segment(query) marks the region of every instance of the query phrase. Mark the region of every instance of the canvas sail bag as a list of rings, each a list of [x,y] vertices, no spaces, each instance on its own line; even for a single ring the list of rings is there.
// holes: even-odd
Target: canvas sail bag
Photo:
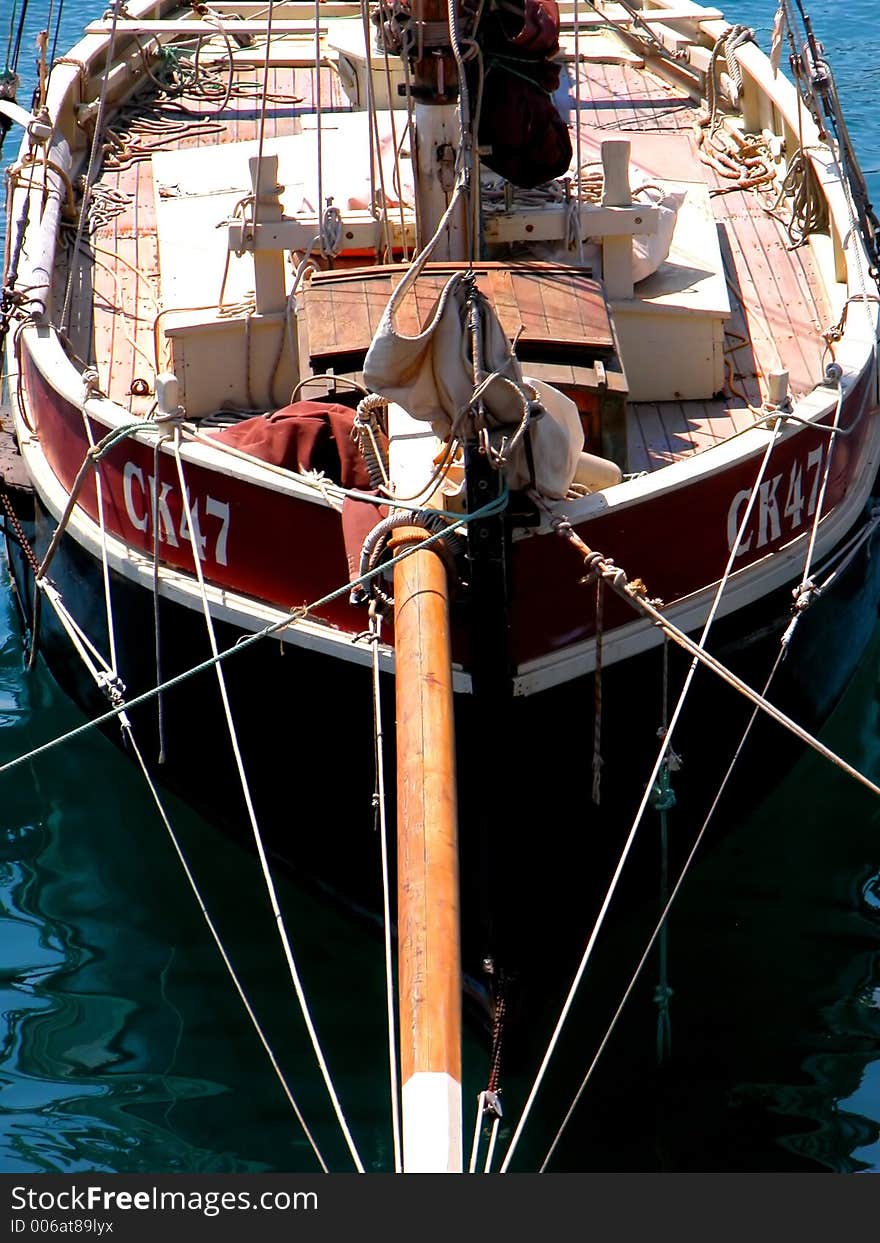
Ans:
[[[411,337],[398,332],[394,315],[417,274],[412,268],[390,298],[366,356],[363,371],[366,387],[403,407],[415,420],[429,422],[439,440],[470,434],[466,422],[476,394],[466,307],[468,288],[462,272],[449,278],[420,333]],[[493,446],[502,449],[504,439],[510,439],[523,417],[524,403],[541,403],[527,433],[531,440],[531,464],[522,440],[505,465],[505,478],[512,489],[530,487],[551,499],[565,496],[577,469],[583,434],[574,404],[550,386],[531,384],[523,379],[520,365],[491,305],[481,296],[481,330],[484,371],[491,377],[479,387]]]

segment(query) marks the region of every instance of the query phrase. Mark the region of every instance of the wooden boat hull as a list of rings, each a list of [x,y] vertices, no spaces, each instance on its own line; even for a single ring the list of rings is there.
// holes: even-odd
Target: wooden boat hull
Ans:
[[[591,801],[595,684],[592,674],[513,702],[500,747],[509,760],[503,773],[487,772],[480,761],[486,750],[469,693],[456,695],[464,957],[466,970],[478,980],[486,953],[526,980],[529,994],[555,993],[569,976],[645,787],[664,714],[664,673],[672,703],[687,669],[687,659],[671,647],[665,672],[662,648],[602,671],[602,801]],[[369,669],[267,638],[223,661],[233,715],[260,824],[272,856],[352,909],[373,918],[381,909],[379,848],[374,826],[374,770]],[[246,841],[250,831],[214,671],[208,668],[131,712],[137,740],[159,780],[210,819]],[[875,538],[867,540],[833,588],[803,616],[771,698],[812,730],[819,729],[848,682],[874,631],[880,599],[880,561]],[[671,875],[685,857],[748,721],[750,705],[701,671],[673,744],[684,763],[673,779]],[[717,626],[711,650],[755,687],[762,686],[790,617],[790,593],[786,587]],[[157,683],[153,626],[155,599],[144,588],[113,572],[111,597],[122,681],[130,701]],[[713,826],[713,836],[731,826],[781,778],[800,747],[775,725],[759,722]],[[108,641],[99,564],[68,534],[61,541],[51,575],[73,616],[101,649]],[[178,602],[159,597],[160,675],[167,682],[211,657],[202,616]],[[108,702],[86,673],[52,611],[44,602],[35,625],[39,647],[62,688],[92,717],[107,711]],[[659,892],[658,815],[649,807],[622,891],[623,902],[654,903]],[[27,627],[34,629],[32,569],[17,543],[7,540],[9,560]],[[24,530],[39,559],[49,545],[55,521],[36,498],[32,511],[19,503]],[[215,624],[220,651],[233,648],[243,631],[221,620]],[[394,681],[382,680],[386,731],[393,719]],[[386,753],[388,789],[394,791],[394,751],[390,738]],[[122,734],[112,721],[104,731],[118,743]]]

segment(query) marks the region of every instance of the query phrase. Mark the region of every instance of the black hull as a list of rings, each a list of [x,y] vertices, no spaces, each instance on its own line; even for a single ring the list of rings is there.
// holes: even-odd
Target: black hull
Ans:
[[[661,649],[604,670],[602,682],[602,789],[598,808],[591,799],[595,688],[592,677],[514,703],[494,724],[504,738],[488,740],[467,696],[457,699],[463,950],[465,969],[479,982],[485,955],[528,985],[520,993],[558,999],[569,982],[650,775],[663,716],[664,656]],[[239,651],[222,664],[258,820],[271,855],[348,905],[370,915],[381,909],[379,846],[375,823],[371,681],[367,669],[268,639]],[[159,780],[221,828],[247,839],[250,830],[214,670],[208,669],[130,713],[138,744]],[[846,687],[875,629],[880,598],[880,560],[867,542],[833,588],[805,613],[770,698],[812,732],[819,728]],[[699,671],[673,744],[684,764],[673,777],[676,802],[668,817],[671,878],[689,851],[752,711],[748,703],[705,671]],[[791,593],[783,591],[716,625],[711,651],[757,688],[763,685],[790,617]],[[760,718],[714,820],[707,844],[731,827],[778,782],[803,747],[780,728]],[[120,673],[129,700],[156,685],[153,594],[114,576],[112,594]],[[71,613],[100,650],[107,652],[107,629],[100,566],[66,536],[52,565],[52,578]],[[92,718],[109,708],[46,603],[36,624],[38,647],[62,689]],[[159,608],[162,679],[180,675],[210,656],[202,615],[162,599]],[[614,907],[657,906],[660,881],[659,815],[648,807]],[[7,540],[10,564],[28,629],[34,627],[32,570],[17,543]],[[38,504],[35,513],[20,505],[25,532],[40,557],[54,525]],[[668,651],[668,712],[673,706],[689,661],[671,644]],[[393,739],[394,690],[389,678],[383,689],[386,736]],[[220,650],[233,646],[240,632],[220,622],[216,628]],[[393,831],[394,741],[385,759]],[[158,763],[160,713],[165,759]],[[107,734],[121,742],[120,729],[111,723]]]

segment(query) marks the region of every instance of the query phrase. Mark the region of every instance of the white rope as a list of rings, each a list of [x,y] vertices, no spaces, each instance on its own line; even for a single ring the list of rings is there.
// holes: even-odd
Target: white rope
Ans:
[[[871,792],[880,798],[880,786],[833,751],[768,700],[670,621],[653,602],[645,598],[639,585],[629,583],[624,572],[601,556],[588,549],[588,555],[594,569],[603,575],[613,588],[648,618],[677,644],[781,726]],[[577,536],[570,532],[568,537],[577,545],[587,548]]]
[[[836,578],[842,574],[852,561],[864,543],[872,537],[880,523],[880,507],[874,507],[870,513],[868,522],[859,532],[837,550],[822,567],[822,572],[827,571],[833,566],[835,567],[822,584],[816,590],[816,594],[822,594],[829,588]]]
[[[50,603],[61,625],[89,673],[99,688],[104,690],[114,678],[114,672],[104,658],[67,609],[59,592],[54,585],[46,580],[41,580],[37,585],[40,591]]]
[[[395,1014],[395,995],[393,973],[393,952],[391,934],[390,888],[388,857],[388,844],[380,680],[379,647],[381,639],[381,615],[371,611],[370,626],[370,637],[372,648],[372,676],[376,775],[377,809],[380,833],[383,898],[383,921],[390,1090],[394,1160],[396,1174],[402,1172],[402,1158],[399,1087]]]
[[[661,932],[666,926],[670,911],[687,875],[756,720],[759,709],[755,707],[737,746],[727,770],[698,833],[636,967],[570,1106],[539,1169],[539,1173],[544,1173],[563,1134],[575,1111],[603,1053]],[[784,653],[781,648],[761,693],[766,695],[782,661]]]
[[[497,1113],[494,1118],[488,1146],[486,1160],[484,1166],[484,1173],[490,1173],[500,1126],[501,1118]]]
[[[474,1133],[468,1170],[470,1174],[476,1173],[479,1156],[484,1115],[487,1111],[487,1102],[491,1096],[496,1099],[493,1095],[483,1089],[478,1096]],[[492,1109],[493,1117],[486,1157],[483,1166],[483,1173],[490,1173],[501,1121],[501,1115],[498,1109]]]
[[[67,609],[59,592],[48,580],[43,579],[37,583],[52,606],[61,625],[97,687],[109,695],[118,708],[117,717],[141,769],[199,907],[234,985],[273,1067],[283,1090],[323,1171],[328,1173],[328,1168],[304,1119],[273,1051],[237,975],[209,912],[135,739],[122,694],[114,659],[112,669]],[[105,579],[105,590],[108,594],[107,609],[111,648],[115,653],[115,639],[112,631],[113,617],[109,599],[109,579]],[[99,671],[95,662],[104,666],[103,672]],[[101,512],[101,528],[103,533],[103,516]]]
[[[340,1105],[311,1016],[278,900],[256,815],[234,724],[222,667],[217,662],[215,669],[233,754],[270,904],[300,1008],[324,1082],[341,1130],[358,1173],[365,1171]],[[205,584],[180,451],[179,437],[175,437],[173,448],[177,466],[183,506],[191,545],[195,571],[202,597],[202,603],[210,646],[215,661],[220,658]]]
[[[254,180],[256,191],[254,195],[253,216],[253,226],[255,238],[259,218],[261,175],[265,134],[265,128],[272,36],[272,28],[274,0],[269,0],[267,17],[266,38],[266,51],[263,69],[263,79],[260,109],[256,173]],[[320,203],[317,211],[320,215]],[[319,73],[321,66],[317,66]]]
[[[472,1174],[476,1172],[476,1166],[478,1157],[482,1124],[482,1118],[486,1095],[485,1091],[481,1091],[478,1096],[474,1131],[470,1159],[468,1169],[468,1173]]]
[[[839,381],[838,396],[827,449],[825,467],[811,526],[804,566],[798,591],[803,591],[807,586],[814,553],[816,539],[830,474],[834,448],[845,394],[842,376]]]
[[[729,765],[673,888],[636,968],[577,1092],[544,1159],[539,1172],[545,1172],[555,1150],[611,1037],[618,1021],[658,938],[667,921],[672,906],[681,888],[744,748],[760,709],[755,705]],[[835,555],[834,560],[840,562],[819,589],[820,593],[826,590],[837,576],[843,571],[865,542],[869,539],[880,524],[880,510],[874,512],[866,526]],[[761,693],[765,699],[786,653],[786,642],[803,613],[797,613],[783,639],[772,668]]]
[[[671,744],[673,733],[680,717],[698,665],[695,659],[691,664],[640,802],[577,970],[553,1032],[531,1090],[501,1166],[502,1174],[507,1171],[563,1030],[600,932],[663,763]],[[730,575],[782,424],[777,422],[767,446],[729,557],[724,574],[719,583],[699,641],[700,649],[705,645]]]
[[[123,725],[128,742],[134,753],[155,803],[159,815],[165,827],[204,920],[219,952],[225,967],[257,1035],[268,1057],[280,1085],[302,1129],[323,1172],[328,1173],[329,1169],[317,1144],[302,1114],[276,1056],[267,1038],[224,945],[218,930],[209,912],[197,882],[144,760],[126,715]]]
[[[112,607],[107,539],[104,517],[103,495],[100,459],[95,457],[94,468],[97,506],[101,543],[102,572],[105,600],[105,606],[111,667],[114,674],[118,672],[115,638],[115,630]],[[83,424],[90,448],[94,450],[96,446],[87,414],[83,407],[82,412]]]
[[[76,236],[70,264],[63,305],[58,331],[63,335],[67,329],[75,274],[77,269],[79,252],[88,213],[93,181],[101,148],[101,137],[103,129],[106,106],[106,100],[115,45],[117,25],[120,9],[118,3],[112,6],[112,18],[95,126],[94,135],[83,185],[83,190]]]
[[[130,699],[126,707],[133,709],[188,681],[269,637],[277,634],[336,600],[350,595],[352,588],[385,574],[397,564],[418,551],[448,537],[451,532],[482,517],[501,512],[507,502],[506,492],[471,514],[466,514],[450,522],[445,528],[428,535],[419,543],[409,546],[394,557],[361,574],[355,580],[347,580],[332,591],[306,605],[293,608],[278,620],[238,639],[235,644]],[[15,757],[0,764],[0,775],[32,762],[38,756],[47,754],[119,717],[120,708],[113,708]],[[364,494],[362,499],[385,504],[381,498]]]

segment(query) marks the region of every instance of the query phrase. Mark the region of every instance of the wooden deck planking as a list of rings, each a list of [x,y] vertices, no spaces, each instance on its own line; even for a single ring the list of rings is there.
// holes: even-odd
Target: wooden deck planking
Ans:
[[[727,226],[732,271],[741,289],[742,305],[733,297],[726,345],[733,383],[725,400],[633,404],[628,429],[629,471],[649,469],[716,445],[754,420],[748,404],[757,405],[762,397],[759,379],[782,363],[789,371],[794,392],[807,391],[820,376],[822,343],[816,325],[827,321],[811,256],[806,250],[787,251],[782,227],[765,216],[755,195],[737,192],[714,199],[717,216]],[[115,275],[97,265],[93,268],[97,295],[91,323],[79,327],[94,339],[94,356],[112,367],[112,395],[122,401],[133,377],[144,374],[146,363],[139,349],[152,359],[152,326],[157,310],[154,283],[158,283],[158,258],[149,161],[103,179],[133,194],[131,207],[113,222],[111,249],[116,248],[120,261],[97,256]],[[599,130],[620,130],[646,134],[688,132],[697,115],[691,101],[674,88],[625,64],[582,64],[578,75],[582,122]],[[299,117],[309,111],[316,94],[314,69],[274,67],[266,137],[299,131]],[[258,93],[233,101],[221,117],[233,142],[258,137]],[[401,331],[413,333],[433,304],[437,289],[426,288],[405,308],[399,324]],[[321,69],[321,92],[326,106],[348,109],[349,104],[330,69]],[[178,145],[198,147],[219,141],[208,124],[194,127]],[[384,302],[386,292],[360,292],[361,308],[349,308],[357,321],[374,317],[373,300]],[[545,327],[561,310],[546,292],[530,310]],[[512,313],[517,299],[509,280],[500,274],[494,279],[498,301]],[[352,329],[343,303],[329,303],[337,341]],[[118,289],[128,308],[122,315],[112,313]],[[739,344],[736,334],[749,335],[752,348]],[[705,168],[706,179],[711,185],[716,175]],[[249,69],[248,82],[260,76]]]
[[[784,234],[780,225],[760,210],[760,214],[750,211],[733,215],[730,219],[739,243],[738,253],[749,272],[755,291],[755,305],[749,308],[750,325],[759,317],[763,320],[782,368],[788,371],[792,390],[799,395],[811,390],[822,376],[821,357],[822,351],[817,308],[807,304],[795,264],[783,240]]]
[[[630,406],[627,421],[627,469],[629,473],[634,473],[650,472],[659,466],[659,461],[652,456],[646,443],[639,414],[641,408],[637,406]]]
[[[649,469],[655,469],[672,461],[685,454],[677,454],[670,443],[657,403],[643,402],[632,405],[631,408],[637,420],[647,456],[650,464]]]

